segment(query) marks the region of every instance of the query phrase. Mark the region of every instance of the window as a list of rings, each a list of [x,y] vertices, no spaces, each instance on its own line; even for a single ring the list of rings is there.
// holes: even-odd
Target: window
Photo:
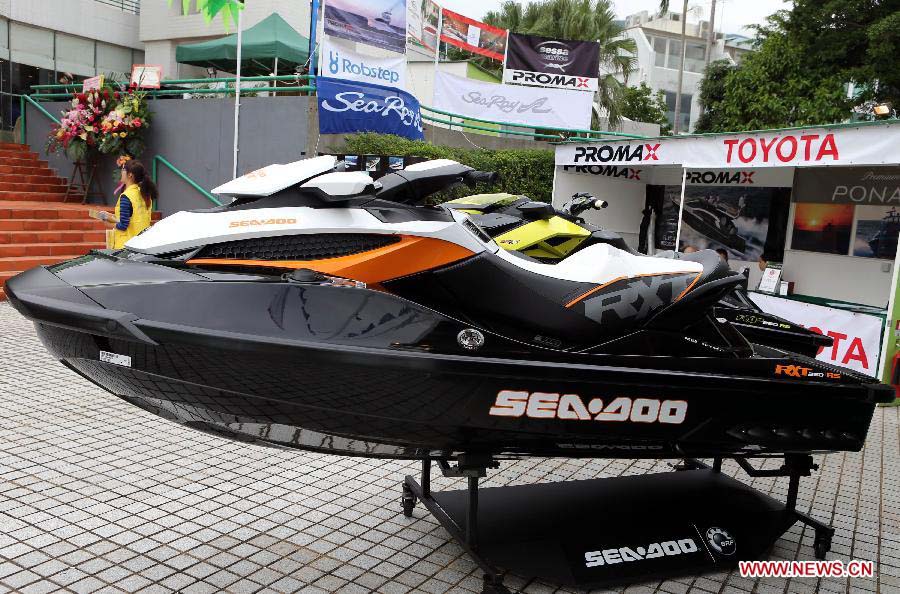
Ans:
[[[109,73],[126,74],[130,74],[132,63],[132,52],[130,48],[112,45],[100,42],[97,42],[97,69],[99,73],[105,74]]]
[[[667,38],[655,37],[653,41],[653,46],[655,58],[654,64],[655,66],[664,67],[666,66],[666,50]]]
[[[9,60],[9,24],[6,19],[0,18],[0,59],[5,60]]]
[[[705,65],[706,44],[694,43],[689,42],[686,46],[685,69],[692,72],[703,72]]]
[[[680,69],[682,46],[680,40],[673,39],[669,39],[668,50],[668,58],[667,67],[673,69]]]
[[[54,69],[54,40],[53,31],[28,26],[12,21],[10,29],[10,61],[22,64],[52,70]]]
[[[679,132],[688,132],[690,125],[690,116],[692,100],[692,94],[681,93],[681,117],[679,123]],[[665,100],[667,108],[666,116],[670,126],[674,127],[675,115],[676,92],[664,91]]]
[[[94,62],[94,41],[60,33],[56,33],[56,68],[59,72],[88,77],[94,76],[96,72]]]

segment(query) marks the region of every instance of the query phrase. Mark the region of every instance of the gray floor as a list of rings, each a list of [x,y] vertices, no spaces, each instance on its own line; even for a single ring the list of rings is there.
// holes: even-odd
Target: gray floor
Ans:
[[[0,591],[285,592],[448,592],[481,591],[480,573],[420,505],[411,520],[399,513],[399,485],[403,475],[416,471],[417,464],[348,458],[243,445],[184,429],[134,408],[97,389],[48,357],[27,322],[6,303],[0,303]],[[875,560],[877,580],[747,579],[728,572],[631,586],[625,592],[714,593],[900,592],[900,464],[898,407],[878,410],[864,452],[821,457],[821,470],[802,483],[799,506],[838,528],[830,558]],[[656,472],[668,469],[664,462],[528,460],[506,464],[488,478],[487,485],[516,484]],[[771,559],[812,559],[812,532],[796,526],[776,544]],[[507,584],[526,592],[555,592],[556,586],[507,577]],[[753,485],[782,499],[786,492],[785,479],[755,479]],[[440,479],[437,487],[453,483]]]

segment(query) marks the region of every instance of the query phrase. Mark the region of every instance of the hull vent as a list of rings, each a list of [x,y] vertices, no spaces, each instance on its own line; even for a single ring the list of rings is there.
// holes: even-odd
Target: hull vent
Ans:
[[[400,237],[395,235],[369,234],[303,234],[238,240],[209,245],[202,250],[195,258],[280,261],[292,260],[306,261],[341,257],[369,251],[391,245],[400,241]]]

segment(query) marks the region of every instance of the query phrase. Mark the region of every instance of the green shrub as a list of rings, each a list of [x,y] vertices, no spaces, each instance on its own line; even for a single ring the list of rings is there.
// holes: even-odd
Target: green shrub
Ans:
[[[469,149],[439,146],[422,141],[413,141],[397,136],[372,133],[346,136],[343,145],[329,148],[330,152],[341,154],[396,156],[412,156],[434,159],[445,158],[457,161],[481,171],[496,171],[500,176],[500,182],[495,189],[479,188],[475,191],[500,191],[529,196],[531,199],[547,202],[551,201],[554,169],[554,156],[552,150],[540,149],[520,149],[498,150]],[[462,193],[456,192],[455,196],[476,193],[468,190]]]

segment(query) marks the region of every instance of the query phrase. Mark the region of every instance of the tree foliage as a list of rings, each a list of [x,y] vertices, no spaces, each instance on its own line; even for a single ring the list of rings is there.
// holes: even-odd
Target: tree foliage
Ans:
[[[204,16],[207,23],[211,22],[214,17],[221,13],[226,31],[230,30],[231,22],[237,20],[239,11],[243,9],[243,0],[181,0],[182,8],[182,13],[186,15],[190,14],[191,4],[195,2],[198,10]],[[167,0],[170,6],[173,4],[174,0]]]
[[[468,149],[434,145],[423,141],[415,141],[397,136],[372,133],[345,136],[343,146],[329,147],[331,152],[339,154],[372,154],[386,156],[413,156],[434,159],[444,158],[454,160],[482,171],[496,171],[500,176],[501,188],[478,188],[477,191],[501,191],[528,196],[533,199],[547,202],[551,200],[554,169],[554,156],[550,149],[516,149],[496,150]],[[476,193],[468,189],[463,195]]]
[[[611,2],[607,0],[545,0],[531,1],[525,4],[508,0],[496,11],[489,11],[484,19],[486,23],[518,33],[537,35],[562,39],[596,41],[600,44],[600,61],[599,88],[595,100],[607,116],[611,127],[619,124],[622,113],[624,85],[616,79],[616,74],[621,75],[626,84],[635,67],[636,43],[623,35],[623,27],[617,22]]]
[[[661,134],[667,135],[671,133],[671,128],[666,117],[667,109],[663,93],[659,90],[655,93],[643,80],[639,86],[625,88],[623,95],[622,116],[634,121],[653,123],[659,124]]]
[[[773,14],[765,25],[757,28],[756,51],[747,55],[739,66],[728,70],[718,66],[709,68],[701,87],[701,98],[705,112],[697,126],[704,131],[729,131],[833,123],[848,119],[854,106],[867,101],[900,103],[900,72],[896,67],[900,41],[900,3],[896,0],[794,0],[792,9]],[[861,91],[856,97],[847,98],[847,84],[853,82]]]
[[[726,80],[736,67],[727,59],[712,61],[707,67],[700,85],[699,101],[703,109],[695,125],[695,133],[704,133],[724,130],[728,127],[725,121],[724,104],[726,97]]]

